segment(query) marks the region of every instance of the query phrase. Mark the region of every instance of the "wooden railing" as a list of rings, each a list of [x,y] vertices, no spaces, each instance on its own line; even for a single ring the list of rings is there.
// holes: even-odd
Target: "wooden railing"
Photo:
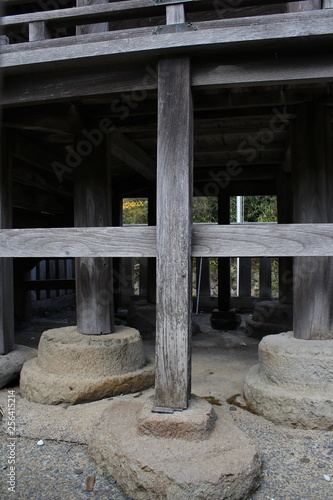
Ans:
[[[57,42],[53,41],[52,46],[65,44],[70,42],[75,43],[74,39],[76,35],[85,34],[88,38],[101,39],[107,34],[107,40],[128,38],[163,33],[170,33],[176,29],[171,27],[166,28],[166,5],[173,1],[161,0],[124,0],[114,2],[68,8],[62,8],[60,3],[58,9],[44,11],[45,5],[40,1],[40,11],[4,16],[2,22],[4,35],[2,39],[2,44],[21,44],[27,42],[39,42],[57,38]],[[216,27],[228,26],[228,19],[280,14],[333,7],[332,0],[289,1],[275,0],[244,0],[237,2],[237,6],[230,0],[184,0],[188,30],[195,29],[208,29]],[[94,29],[83,30],[81,26],[94,25]],[[46,41],[44,47],[50,46]],[[5,3],[10,6],[10,0]]]

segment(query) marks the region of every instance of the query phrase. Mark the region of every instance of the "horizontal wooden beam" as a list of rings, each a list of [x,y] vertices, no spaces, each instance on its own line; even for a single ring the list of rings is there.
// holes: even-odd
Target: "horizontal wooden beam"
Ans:
[[[53,257],[156,257],[156,226],[131,226],[130,227],[78,228],[8,229],[0,230],[0,257],[36,257],[40,258]],[[229,257],[233,256],[242,257],[333,256],[333,224],[261,224],[247,225],[238,225],[223,226],[213,225],[192,225],[192,257]]]
[[[256,224],[254,225],[232,225],[228,226],[208,225],[194,225],[192,232],[192,257],[226,257],[230,256],[241,257],[274,257],[297,256],[333,256],[333,224]]]
[[[321,40],[326,44],[333,39],[333,9],[326,9],[316,11],[288,14],[280,14],[219,21],[201,23],[198,30],[179,33],[173,33],[145,36],[139,38],[123,40],[113,40],[60,47],[38,48],[38,42],[34,42],[36,49],[25,52],[24,57],[18,52],[2,54],[2,70],[28,71],[29,73],[48,65],[54,68],[54,62],[59,67],[71,67],[73,63],[85,66],[92,57],[95,63],[104,64],[115,62],[125,62],[130,57],[143,57],[174,54],[186,51],[190,54],[198,54],[198,51],[205,51],[211,54],[212,50],[225,51],[244,48],[256,50],[260,47],[276,50],[282,44],[284,48],[288,48],[288,43],[317,42]]]
[[[0,230],[0,257],[39,257],[43,258],[51,257],[156,257],[156,227],[131,227],[99,227],[91,228],[87,227],[38,229],[22,229]]]

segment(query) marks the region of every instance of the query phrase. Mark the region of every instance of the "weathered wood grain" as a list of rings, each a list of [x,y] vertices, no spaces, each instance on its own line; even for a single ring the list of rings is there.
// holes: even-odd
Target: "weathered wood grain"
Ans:
[[[291,131],[291,162],[293,169],[294,221],[302,223],[320,223],[333,222],[333,208],[332,204],[333,192],[332,127],[328,110],[317,104],[299,106],[297,117],[292,124]],[[333,339],[333,256],[328,257],[312,258],[303,257],[294,259],[294,334],[296,338],[309,339]]]
[[[192,256],[198,257],[203,256],[209,256],[222,257],[226,256],[247,257],[253,256],[260,257],[299,256],[328,256],[333,255],[333,224],[261,224],[259,225],[235,225],[225,226],[203,225],[194,225],[192,229]]]
[[[77,258],[75,263],[76,271],[76,296],[77,326],[78,332],[86,334],[106,334],[114,331],[113,293],[112,284],[112,262],[110,258],[97,256],[95,257],[83,257]],[[83,158],[80,166],[76,168],[74,187],[74,213],[75,225],[81,227],[110,226],[112,222],[111,215],[111,192],[110,171],[107,159],[109,147],[108,141],[104,138],[98,146],[93,147],[91,152]],[[86,138],[80,135],[77,139],[77,145],[81,140],[82,148]]]
[[[299,12],[313,10],[317,10],[322,8],[322,0],[301,0],[303,1],[299,1],[289,2],[288,7],[288,12]]]
[[[32,42],[44,40],[50,38],[50,33],[45,22],[43,21],[37,21],[35,22],[29,23],[29,42]]]
[[[77,64],[86,64],[89,59],[93,57],[96,63],[103,64],[111,59],[118,62],[125,61],[129,54],[139,56],[155,55],[155,56],[181,52],[196,53],[200,50],[230,50],[263,46],[267,47],[268,41],[272,50],[282,41],[285,47],[288,42],[301,43],[305,40],[309,43],[312,39],[318,42],[321,38],[326,41],[333,39],[333,30],[332,26],[333,12],[330,8],[316,11],[255,17],[241,19],[214,21],[201,24],[198,30],[180,33],[165,34],[117,41],[113,40],[62,47],[51,47],[47,49],[36,49],[23,55],[18,52],[11,53],[4,53],[2,57],[2,66],[4,70],[7,68],[33,71],[46,64],[57,62],[58,66],[70,66],[75,60]]]
[[[190,250],[191,240],[190,226],[191,222],[192,175],[193,128],[192,127],[193,115],[190,85],[190,62],[188,58],[160,59],[158,66],[159,73],[158,88],[158,139],[157,162],[157,303],[156,350],[155,406],[183,409],[187,408],[190,395],[190,362],[191,282],[192,276]]]
[[[12,229],[0,229],[0,257],[94,257],[98,256],[109,257],[156,257],[156,226],[126,226],[124,227],[111,227]],[[333,256],[333,224],[319,224],[273,224],[220,226],[214,225],[193,225],[192,230],[192,257],[227,257],[236,256],[240,257],[319,256]]]
[[[13,273],[13,259],[8,259],[0,258],[0,354],[6,354],[14,349],[15,344],[14,337],[14,296]],[[7,134],[3,130],[0,136],[0,156],[1,160],[0,167],[0,228],[8,228],[12,227],[12,158],[11,154],[12,148],[12,143]]]

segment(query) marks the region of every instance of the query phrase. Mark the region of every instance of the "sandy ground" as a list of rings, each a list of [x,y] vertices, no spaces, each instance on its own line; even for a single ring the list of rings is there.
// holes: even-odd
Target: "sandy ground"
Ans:
[[[19,386],[14,386],[0,390],[0,404],[4,414],[1,424],[0,499],[39,500],[74,500],[79,499],[117,500],[126,499],[113,479],[98,469],[87,453],[87,440],[101,413],[117,399],[139,398],[142,402],[153,394],[153,388],[138,394],[127,395],[75,406],[47,406],[29,402],[20,396]],[[210,328],[207,315],[196,318],[202,332],[193,338],[193,367],[192,392],[200,396],[211,396],[230,413],[239,427],[258,443],[263,459],[261,487],[251,496],[252,500],[333,500],[333,432],[296,429],[274,424],[231,403],[229,398],[241,393],[247,371],[257,360],[258,341],[247,337],[243,332],[219,332]],[[67,314],[66,318],[61,313],[45,318],[36,318],[29,327],[17,333],[17,343],[36,347],[41,334],[45,329],[73,324],[73,314]],[[8,397],[15,395],[15,419],[16,427],[15,440],[10,440],[7,432],[8,414]],[[9,460],[15,456],[15,493],[8,490],[10,467]],[[147,357],[154,357],[154,340],[144,340]],[[89,476],[95,476],[93,491],[86,491],[86,481]],[[9,447],[14,442],[16,447]],[[15,455],[10,451],[15,448]],[[41,439],[43,444],[37,445]]]

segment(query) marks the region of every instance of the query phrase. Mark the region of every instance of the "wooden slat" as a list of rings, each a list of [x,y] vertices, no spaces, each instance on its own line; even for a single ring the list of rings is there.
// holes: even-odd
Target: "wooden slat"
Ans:
[[[192,230],[192,256],[198,257],[203,256],[209,256],[222,257],[227,256],[248,257],[253,256],[260,257],[297,256],[333,256],[333,224],[262,224],[256,225],[207,226],[195,225]]]
[[[3,26],[14,26],[37,21],[47,21],[62,25],[69,22],[80,24],[88,23],[99,21],[108,14],[121,13],[135,11],[140,11],[140,9],[149,8],[153,7],[151,0],[125,0],[127,1],[112,2],[112,3],[97,5],[87,5],[79,7],[53,10],[8,16],[3,17],[2,22]]]
[[[239,274],[238,281],[239,279],[238,291],[239,297],[251,297],[251,268],[252,262],[250,257],[239,258]]]
[[[299,12],[312,10],[321,9],[322,0],[302,0],[300,1],[296,1],[289,3],[288,8],[288,12]]]
[[[192,274],[190,252],[190,236],[192,185],[193,115],[190,85],[190,60],[185,57],[159,60],[158,115],[157,186],[157,305],[155,403],[156,407],[163,407],[183,409],[187,408],[190,395],[190,340],[191,300],[192,292],[191,288]]]
[[[202,88],[230,86],[234,87],[246,85],[257,86],[267,84],[281,84],[286,85],[292,83],[315,83],[323,80],[328,81],[333,81],[333,60],[332,55],[318,54],[315,56],[298,54],[297,57],[282,56],[277,59],[261,59],[256,56],[256,60],[239,61],[239,63],[225,64],[216,63],[198,64],[193,64],[192,81],[192,86]]]
[[[300,43],[305,40],[318,42],[322,38],[327,44],[327,40],[333,38],[333,31],[332,26],[333,12],[330,8],[324,10],[299,13],[254,17],[230,21],[224,20],[215,22],[213,30],[207,23],[196,31],[166,34],[118,41],[114,40],[70,46],[44,49],[36,49],[27,53],[23,56],[19,53],[4,53],[2,57],[2,68],[24,69],[30,72],[35,70],[42,65],[57,61],[59,65],[70,67],[75,60],[77,64],[85,65],[89,59],[93,57],[95,62],[103,64],[111,58],[115,61],[124,62],[129,54],[138,56],[156,55],[165,55],[186,50],[189,53],[197,54],[198,50],[230,50],[246,48],[257,48],[261,46],[267,47],[267,41],[274,49],[274,44],[283,41],[285,47],[287,42]],[[267,31],[267,25],[271,27]]]
[[[109,26],[108,22],[103,22],[99,23],[91,24],[79,26],[76,29],[76,35],[104,32],[108,31],[109,27]],[[109,3],[108,0],[76,0],[76,6],[79,7],[88,5],[107,4]]]
[[[262,258],[259,262],[259,296],[263,298],[271,298],[272,294],[272,262],[270,258]]]
[[[50,34],[45,22],[43,21],[37,21],[35,22],[29,23],[29,41],[32,42],[44,40],[50,38]]]
[[[0,257],[94,257],[98,256],[105,257],[146,257],[156,257],[156,227],[150,227],[78,227],[76,228],[66,228],[16,229],[0,230]]]
[[[131,257],[156,257],[156,227],[152,226],[137,227],[76,228],[0,229],[0,257],[78,257],[82,256]],[[195,225],[192,229],[192,257],[198,257],[254,257],[305,256],[333,256],[333,224],[261,224],[259,225],[239,225],[235,226]]]

